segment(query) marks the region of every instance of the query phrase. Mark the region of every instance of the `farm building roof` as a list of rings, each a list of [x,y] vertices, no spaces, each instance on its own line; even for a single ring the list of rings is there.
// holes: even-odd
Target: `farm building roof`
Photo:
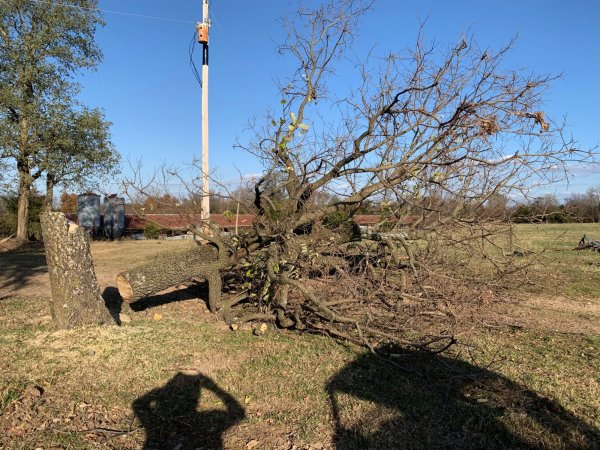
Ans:
[[[353,220],[359,225],[367,226],[379,224],[382,220],[382,219],[380,215],[353,215]]]
[[[132,231],[143,230],[147,223],[153,223],[157,225],[161,228],[173,230],[186,230],[190,224],[196,225],[202,223],[200,214],[146,214],[142,215],[134,214],[125,214],[125,230]],[[211,223],[221,228],[234,228],[236,225],[236,219],[235,215],[212,214],[210,218]],[[240,214],[237,221],[239,228],[250,228],[254,219],[254,215],[250,214]],[[70,213],[66,215],[69,220],[76,223],[78,222],[78,215]]]
[[[181,230],[186,229],[191,224],[196,225],[202,223],[200,214],[185,215],[183,214],[146,214],[143,216],[131,216],[131,226],[127,226],[127,215],[126,218],[126,228],[135,228],[139,221],[142,229],[146,222],[152,222],[165,229]],[[236,224],[236,220],[235,215],[211,214],[210,219],[211,223],[221,228],[233,228]],[[240,214],[238,217],[238,228],[248,228],[252,226],[254,215],[250,214]]]

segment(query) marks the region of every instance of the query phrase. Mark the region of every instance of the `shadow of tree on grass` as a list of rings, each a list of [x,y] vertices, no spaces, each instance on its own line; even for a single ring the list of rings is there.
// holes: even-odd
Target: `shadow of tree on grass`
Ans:
[[[153,390],[135,400],[132,405],[133,410],[146,432],[146,439],[143,450],[174,449],[183,450],[200,448],[217,450],[223,448],[223,434],[230,428],[245,418],[245,410],[233,397],[218,386],[209,378],[201,374],[191,374],[177,373],[165,386]],[[212,403],[217,399],[223,406],[219,408],[199,411],[198,407],[202,405],[202,394],[210,394],[214,397]]]
[[[38,247],[18,249],[0,253],[0,290],[9,289],[12,291],[17,291],[27,286],[31,279],[37,275],[46,273],[48,272],[44,250]]]
[[[176,289],[166,293],[158,294],[143,298],[134,302],[129,305],[133,311],[142,311],[151,308],[171,303],[195,299],[199,299],[205,301],[208,297],[208,290],[207,283],[195,283],[187,287],[180,289]]]
[[[101,295],[104,301],[106,307],[117,325],[122,325],[120,315],[123,310],[123,301],[121,296],[117,288],[113,286],[107,286],[103,291]]]
[[[103,290],[102,295],[106,306],[117,323],[120,325],[119,313],[130,310],[136,312],[143,311],[151,308],[176,302],[198,299],[205,302],[208,297],[208,290],[204,283],[192,285],[183,289],[177,289],[166,293],[153,295],[141,299],[129,304],[125,304],[116,286],[108,286]]]
[[[403,371],[371,354],[367,354],[350,363],[332,378],[327,386],[335,427],[335,444],[337,449],[489,449],[600,449],[600,431],[573,415],[556,402],[546,398],[500,375],[454,359],[413,354],[405,355],[403,364],[410,368],[410,372]]]

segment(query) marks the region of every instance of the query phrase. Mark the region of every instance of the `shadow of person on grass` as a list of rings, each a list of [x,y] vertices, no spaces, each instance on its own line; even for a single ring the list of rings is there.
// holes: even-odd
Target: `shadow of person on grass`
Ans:
[[[589,449],[600,448],[600,431],[564,409],[561,405],[495,373],[451,358],[419,354],[403,354],[402,365],[410,369],[406,372],[371,354],[365,354],[347,365],[329,381],[326,387],[329,396],[335,427],[335,449],[539,449],[543,448],[572,449]]]
[[[190,374],[178,373],[164,386],[153,390],[135,400],[132,405],[133,410],[146,432],[146,439],[143,450],[175,449],[179,450],[194,449],[223,449],[222,437],[224,432],[245,418],[245,412],[242,406],[229,394],[223,390],[209,378],[201,374]],[[202,399],[200,394],[210,392],[224,405],[220,408],[199,411]]]

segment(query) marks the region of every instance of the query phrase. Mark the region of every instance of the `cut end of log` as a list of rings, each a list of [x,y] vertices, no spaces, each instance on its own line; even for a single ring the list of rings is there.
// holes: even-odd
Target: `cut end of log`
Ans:
[[[116,278],[117,288],[123,300],[128,303],[132,302],[134,298],[133,290],[128,281],[126,277],[120,274]]]

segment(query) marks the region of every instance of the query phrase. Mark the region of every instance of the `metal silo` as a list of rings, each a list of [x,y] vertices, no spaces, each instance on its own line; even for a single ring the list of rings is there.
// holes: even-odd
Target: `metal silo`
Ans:
[[[103,233],[104,237],[111,239],[112,238],[113,230],[112,210],[110,201],[108,197],[104,197],[104,204],[103,229]]]
[[[113,200],[113,238],[117,239],[122,237],[124,232],[125,226],[125,199],[121,197],[115,197]]]
[[[105,198],[104,203],[104,234],[107,238],[116,239],[122,237],[125,225],[125,205],[124,198],[116,196],[116,194]]]
[[[79,225],[87,230],[92,236],[96,236],[100,229],[100,196],[94,193],[85,193],[78,196],[78,219]]]

